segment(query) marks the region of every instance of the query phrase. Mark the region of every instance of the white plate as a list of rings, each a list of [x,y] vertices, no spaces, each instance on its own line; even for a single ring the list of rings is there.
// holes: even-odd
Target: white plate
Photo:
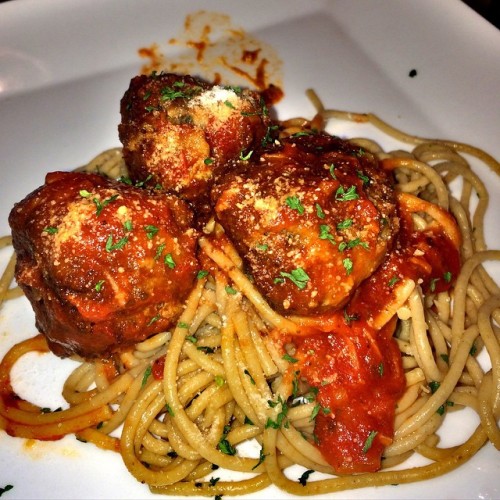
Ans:
[[[359,111],[372,111],[403,129],[419,135],[446,138],[472,143],[500,158],[499,124],[500,110],[500,75],[499,70],[500,32],[458,1],[307,1],[212,1],[209,9],[230,14],[233,23],[272,46],[283,61],[285,99],[279,105],[280,116],[310,115],[314,112],[304,95],[305,88],[314,87],[328,106]],[[43,182],[46,171],[72,169],[108,147],[117,146],[118,103],[131,78],[145,62],[137,56],[137,48],[164,43],[180,33],[187,13],[207,8],[207,2],[155,0],[137,1],[110,0],[36,1],[25,0],[0,4],[0,235],[8,232],[7,215],[13,204]],[[0,438],[0,488],[10,483],[15,487],[1,499],[56,498],[152,498],[148,489],[129,475],[118,456],[78,442],[71,437],[55,443],[27,443],[1,433]],[[421,483],[345,492],[328,498],[498,498],[500,494],[500,462],[498,453],[489,444],[465,466],[443,477]],[[34,361],[35,355],[18,368],[17,384],[44,406],[58,403],[61,382],[72,364],[46,355],[41,369]],[[17,340],[35,334],[33,315],[23,299],[0,310],[0,357]],[[500,208],[499,180],[486,171],[483,175],[496,196],[487,217],[487,242],[492,246],[500,246],[500,226],[493,216]],[[337,124],[334,132],[348,136],[359,133],[353,124]],[[270,489],[252,498],[288,498],[284,493]],[[456,425],[473,427],[474,418],[463,417]],[[408,77],[411,69],[418,70],[414,78]]]

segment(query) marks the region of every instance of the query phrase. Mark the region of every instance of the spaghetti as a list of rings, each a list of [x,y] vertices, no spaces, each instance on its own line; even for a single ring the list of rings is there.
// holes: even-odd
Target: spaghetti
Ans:
[[[241,258],[218,224],[211,220],[198,244],[208,271],[200,273],[175,329],[157,334],[111,359],[83,362],[66,381],[63,394],[70,407],[46,414],[33,404],[16,397],[10,383],[10,370],[19,358],[29,351],[48,352],[47,344],[41,334],[12,347],[0,364],[0,427],[13,436],[38,439],[56,439],[68,434],[120,453],[130,473],[156,493],[172,495],[244,495],[274,485],[295,495],[314,495],[350,489],[418,481],[441,475],[463,464],[489,441],[500,450],[500,433],[497,422],[500,415],[500,289],[484,268],[486,262],[500,260],[500,251],[486,249],[483,220],[488,201],[487,190],[462,154],[475,155],[499,175],[500,165],[485,153],[461,144],[416,138],[397,131],[376,117],[325,109],[313,91],[308,92],[318,111],[313,121],[298,119],[281,123],[288,135],[305,129],[320,128],[331,119],[368,121],[399,140],[417,146],[410,152],[384,152],[374,141],[358,138],[351,141],[373,154],[395,175],[399,204],[417,228],[439,227],[460,250],[463,265],[454,285],[442,292],[436,282],[426,289],[408,276],[399,283],[396,298],[372,316],[373,327],[380,330],[397,316],[399,322],[394,336],[401,354],[406,388],[396,407],[394,440],[385,447],[381,471],[337,477],[315,444],[315,418],[322,409],[309,385],[293,376],[293,356],[298,352],[277,342],[272,332],[295,334],[312,320],[284,316],[273,310],[245,273]],[[447,413],[467,406],[478,414],[480,422],[473,434],[452,448],[440,448],[438,433]],[[118,148],[101,154],[81,170],[117,177],[127,173]],[[20,295],[11,286],[15,259],[11,259],[0,281],[0,302]],[[416,453],[431,461],[425,466],[393,469]],[[237,472],[241,480],[219,480],[213,473],[219,468]],[[296,463],[306,469],[299,481],[290,479],[285,470]],[[452,196],[449,184],[459,177],[463,179],[460,197]],[[309,477],[314,470],[327,475],[319,480]],[[476,357],[481,351],[489,359],[480,363]],[[477,207],[472,207],[473,192],[479,196]],[[9,246],[10,238],[2,238],[0,245]]]

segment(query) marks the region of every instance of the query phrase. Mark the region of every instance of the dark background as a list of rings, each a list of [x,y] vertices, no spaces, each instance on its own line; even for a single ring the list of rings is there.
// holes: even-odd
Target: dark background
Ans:
[[[500,0],[463,0],[465,3],[475,10],[481,15],[491,22],[495,26],[500,29]]]

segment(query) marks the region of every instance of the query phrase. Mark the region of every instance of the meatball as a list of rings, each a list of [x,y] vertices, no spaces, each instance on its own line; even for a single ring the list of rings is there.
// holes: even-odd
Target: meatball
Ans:
[[[193,215],[186,203],[172,195],[158,194],[95,174],[60,172],[47,174],[45,184],[14,206],[9,217],[17,259],[16,278],[35,310],[37,327],[46,337],[53,352],[60,356],[78,355],[88,358],[107,355],[168,328],[180,314],[183,304],[193,285],[198,267],[196,252],[197,233],[191,226]]]
[[[373,156],[350,143],[324,133],[311,134],[283,139],[281,147],[274,152],[265,153],[254,163],[248,162],[217,182],[213,189],[216,216],[228,235],[242,254],[257,286],[278,311],[302,315],[313,315],[340,308],[345,305],[358,285],[376,270],[391,247],[398,225],[395,199],[389,174],[382,170]]]
[[[149,75],[141,75],[133,78],[121,101],[121,122],[118,129],[123,148],[123,154],[132,179],[136,181],[150,180],[196,204],[206,203],[208,190],[217,171],[232,161],[258,147],[268,132],[270,121],[265,104],[259,93],[238,88],[213,85],[196,78],[173,74],[161,73]]]

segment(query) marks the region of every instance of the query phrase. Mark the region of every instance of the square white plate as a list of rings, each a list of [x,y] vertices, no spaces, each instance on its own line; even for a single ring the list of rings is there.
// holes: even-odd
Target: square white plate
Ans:
[[[283,88],[286,95],[277,107],[282,118],[299,115],[310,117],[314,111],[304,95],[305,88],[314,87],[327,106],[361,112],[371,111],[402,129],[421,136],[445,138],[473,144],[500,158],[500,32],[457,0],[422,0],[415,2],[396,0],[286,1],[248,0],[235,2],[230,0],[177,2],[170,0],[17,0],[0,5],[0,234],[8,233],[7,216],[13,204],[42,183],[47,171],[73,169],[108,147],[118,146],[119,101],[132,76],[139,72],[145,61],[138,56],[137,49],[157,43],[163,46],[182,31],[186,14],[203,9],[227,13],[233,23],[273,47],[283,62]],[[0,433],[0,488],[10,483],[15,487],[4,494],[4,499],[68,498],[157,498],[128,474],[119,456],[78,442],[72,436],[55,443],[26,443]],[[500,462],[498,452],[489,444],[465,466],[443,477],[421,483],[345,492],[328,498],[500,498]],[[19,385],[43,406],[57,405],[62,381],[73,364],[48,355],[34,363],[29,359],[19,371]],[[35,334],[33,314],[24,299],[0,309],[0,357],[18,340]],[[500,180],[486,170],[483,175],[494,196],[487,218],[487,240],[491,247],[500,247],[500,226],[495,218],[500,208]],[[360,133],[355,124],[335,124],[334,133],[348,137]],[[271,488],[251,498],[289,498],[286,494]],[[471,415],[455,425],[473,427],[475,419]],[[413,68],[418,72],[412,79],[409,74]],[[5,263],[5,250],[0,255]]]

